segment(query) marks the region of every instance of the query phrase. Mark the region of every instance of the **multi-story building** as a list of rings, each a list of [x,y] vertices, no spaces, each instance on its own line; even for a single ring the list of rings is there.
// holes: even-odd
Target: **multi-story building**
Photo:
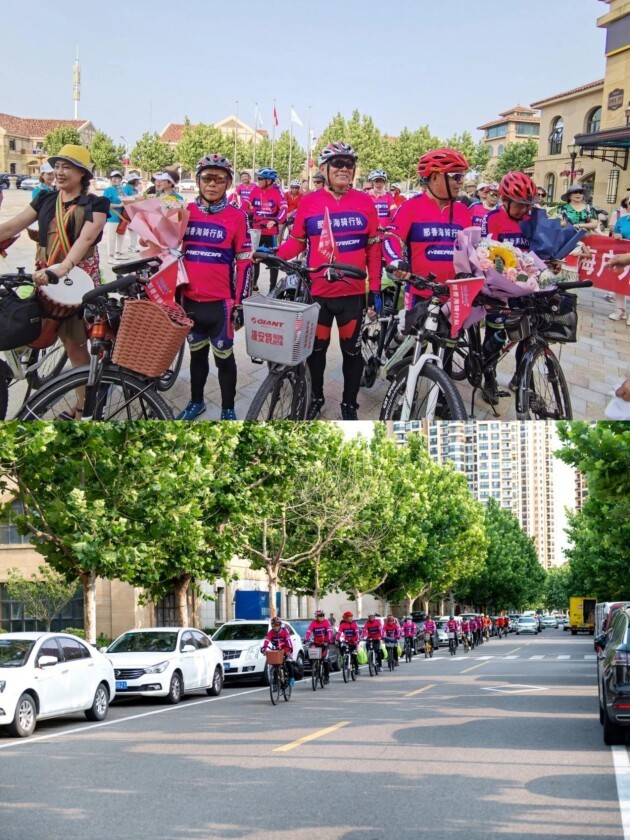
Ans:
[[[90,146],[96,132],[94,124],[89,120],[39,119],[22,118],[6,114],[0,114],[0,172],[18,175],[39,175],[39,168],[47,158],[46,151],[43,147],[45,135],[57,128],[68,126],[78,130],[82,144]]]
[[[482,141],[489,150],[492,165],[493,158],[501,157],[507,144],[524,142],[530,139],[538,139],[540,131],[540,116],[536,110],[519,104],[505,112],[500,113],[499,118],[478,126],[478,130],[483,131],[484,135]]]
[[[455,470],[465,475],[472,494],[484,504],[490,497],[515,515],[526,533],[534,538],[540,563],[547,569],[565,562],[563,551],[566,544],[564,529],[566,522],[565,508],[575,509],[574,471],[553,456],[559,445],[554,423],[527,423],[492,421],[468,421],[436,422],[416,421],[411,423],[393,422],[391,432],[399,444],[404,444],[410,434],[425,434],[430,456],[439,463],[451,462]]]

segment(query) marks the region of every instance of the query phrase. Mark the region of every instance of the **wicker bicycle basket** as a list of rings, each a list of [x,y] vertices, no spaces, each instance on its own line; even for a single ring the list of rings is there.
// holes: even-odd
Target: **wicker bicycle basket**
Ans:
[[[158,377],[168,370],[193,324],[177,304],[167,308],[151,300],[134,300],[125,300],[123,312],[112,358],[114,362],[122,367],[152,378]]]
[[[284,658],[284,650],[269,650],[269,649],[265,651],[266,660],[268,665],[282,665]]]

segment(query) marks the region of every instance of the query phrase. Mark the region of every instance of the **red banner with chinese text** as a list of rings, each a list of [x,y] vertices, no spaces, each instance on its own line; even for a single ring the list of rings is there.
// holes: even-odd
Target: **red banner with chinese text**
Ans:
[[[607,265],[613,257],[620,254],[630,254],[630,240],[620,240],[605,236],[597,235],[591,235],[584,238],[582,242],[591,252],[591,257],[580,257],[578,263],[578,279],[583,280],[590,280],[595,287],[624,295],[630,295],[630,265],[619,268],[611,268]]]
[[[448,280],[451,332],[451,337],[455,338],[458,334],[464,323],[471,311],[474,299],[481,290],[485,282],[485,277],[481,277],[460,279],[456,280]]]

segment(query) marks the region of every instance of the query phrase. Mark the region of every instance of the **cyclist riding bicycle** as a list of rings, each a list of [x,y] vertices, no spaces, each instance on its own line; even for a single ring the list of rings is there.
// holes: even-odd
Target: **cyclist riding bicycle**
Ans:
[[[425,620],[423,628],[423,632],[431,635],[431,639],[434,649],[438,646],[436,645],[437,631],[437,627],[434,621],[430,617]]]
[[[295,683],[292,657],[293,651],[293,646],[290,634],[287,628],[283,626],[279,617],[276,616],[271,618],[271,628],[266,636],[261,649],[263,653],[271,646],[276,649],[284,650],[285,654],[284,666],[289,678],[289,685],[292,687]]]
[[[348,646],[351,656],[352,662],[357,674],[360,673],[357,652],[360,639],[360,630],[356,621],[354,620],[352,612],[346,611],[343,615],[337,630],[336,642],[344,642]]]
[[[405,639],[406,640],[411,638],[412,650],[415,654],[415,642],[418,632],[418,626],[413,620],[412,615],[407,615],[401,627],[402,634]]]
[[[366,647],[369,651],[371,647],[375,653],[378,667],[381,667],[382,661],[381,640],[383,637],[383,626],[381,621],[377,620],[375,612],[370,612],[367,620],[363,628],[361,638],[366,640]]]
[[[312,275],[312,298],[320,307],[314,349],[308,360],[312,381],[312,400],[307,419],[316,419],[324,406],[324,374],[333,321],[337,322],[342,355],[344,384],[340,416],[345,420],[357,420],[357,400],[363,367],[360,338],[366,306],[380,311],[381,253],[376,209],[370,197],[352,188],[357,162],[357,155],[353,148],[344,142],[335,142],[328,145],[319,156],[320,172],[325,178],[327,187],[304,196],[298,208],[290,238],[278,249],[278,256],[285,260],[293,259],[306,249],[308,266],[312,267],[327,261],[320,251],[322,232],[325,221],[329,219],[332,238],[331,248],[340,261],[368,271],[370,294],[364,280],[346,278],[343,282],[328,282],[324,272]]]
[[[389,613],[383,626],[383,638],[386,643],[386,647],[389,647],[388,642],[391,644],[395,641],[397,644],[393,645],[394,658],[394,665],[397,666],[399,657],[398,646],[397,642],[401,637],[401,626],[393,615]]]
[[[322,649],[322,655],[321,659],[324,669],[325,684],[329,684],[330,666],[328,651],[329,645],[333,643],[333,636],[329,621],[325,618],[325,614],[323,610],[317,610],[315,614],[315,618],[311,623],[308,628],[305,635],[305,641],[308,642],[312,636],[314,645]]]
[[[462,622],[461,629],[463,637],[468,639],[471,648],[474,647],[473,638],[471,631],[471,623],[469,619],[463,619]]]
[[[251,242],[245,213],[228,203],[226,194],[233,179],[232,163],[219,153],[203,157],[198,163],[196,177],[199,196],[187,206],[190,218],[183,241],[184,264],[189,281],[182,295],[182,306],[194,325],[188,337],[190,355],[191,400],[175,419],[193,420],[205,411],[204,390],[209,372],[209,355],[211,346],[218,373],[222,407],[221,420],[237,420],[234,409],[237,377],[237,368],[233,350],[234,332],[243,325],[242,300],[250,294],[251,270]]]
[[[449,649],[452,654],[456,651],[458,640],[459,625],[454,616],[455,615],[450,615],[449,619],[446,624],[446,630],[449,640]]]

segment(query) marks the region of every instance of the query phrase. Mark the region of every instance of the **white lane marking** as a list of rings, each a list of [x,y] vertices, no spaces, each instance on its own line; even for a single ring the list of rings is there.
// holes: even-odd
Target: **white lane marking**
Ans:
[[[13,748],[55,738],[78,733],[84,733],[91,730],[152,716],[189,708],[199,705],[209,703],[262,691],[268,691],[268,688],[264,687],[228,695],[224,694],[220,696],[175,705],[160,709],[116,719],[109,720],[51,734],[11,741],[5,744],[0,744],[0,750]]]
[[[509,660],[519,659],[520,657],[516,655],[512,655],[514,656],[507,656],[503,657],[504,659]]]
[[[528,658],[531,660],[541,660],[545,659],[545,655],[535,655]]]
[[[514,685],[492,687],[483,687],[481,690],[498,692],[508,694],[524,693],[547,690],[547,687],[542,687],[523,685],[516,684]]]
[[[597,659],[597,655],[595,654],[591,654],[587,655],[584,655],[584,660],[591,661],[596,661]]]
[[[569,660],[571,659],[571,655],[559,655],[555,657],[558,660]]]
[[[630,840],[630,761],[627,750],[625,746],[616,746],[611,748],[616,777],[618,796],[621,814],[622,826],[625,840]]]

